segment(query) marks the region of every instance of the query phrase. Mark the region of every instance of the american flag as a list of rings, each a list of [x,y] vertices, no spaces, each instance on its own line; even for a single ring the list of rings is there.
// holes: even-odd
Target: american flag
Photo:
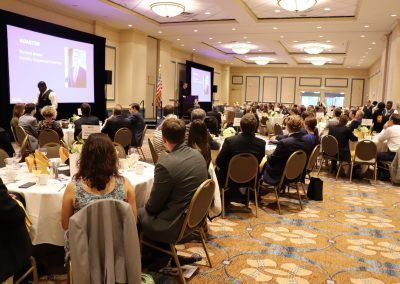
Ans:
[[[156,89],[156,98],[155,96],[156,105],[157,107],[161,107],[162,103],[162,92],[163,86],[162,81],[160,68],[159,70],[158,79]]]

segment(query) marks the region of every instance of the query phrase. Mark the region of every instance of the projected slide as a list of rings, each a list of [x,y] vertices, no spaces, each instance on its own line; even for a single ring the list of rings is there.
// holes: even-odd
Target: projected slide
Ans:
[[[191,95],[193,96],[197,96],[199,102],[210,102],[212,101],[211,92],[211,72],[191,67]]]
[[[57,99],[59,103],[67,103],[94,102],[94,85],[93,52],[93,44],[85,43],[66,39],[7,25],[10,92],[10,103],[29,102],[33,102],[36,98],[38,94],[37,82],[41,81],[45,81],[48,88],[53,90],[57,95]]]

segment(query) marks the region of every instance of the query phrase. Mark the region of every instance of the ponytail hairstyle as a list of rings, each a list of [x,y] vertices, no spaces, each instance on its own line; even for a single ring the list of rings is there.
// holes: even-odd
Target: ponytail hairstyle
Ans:
[[[305,124],[310,130],[314,132],[315,140],[317,144],[320,144],[320,139],[319,132],[317,126],[317,119],[313,116],[308,116],[305,120]]]

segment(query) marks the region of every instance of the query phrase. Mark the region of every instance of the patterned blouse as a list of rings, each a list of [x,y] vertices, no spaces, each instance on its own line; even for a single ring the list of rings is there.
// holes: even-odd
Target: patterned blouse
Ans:
[[[114,190],[106,194],[101,195],[90,193],[84,190],[81,179],[76,180],[74,191],[75,195],[74,208],[74,214],[80,210],[87,205],[93,201],[104,199],[113,199],[127,201],[124,186],[124,181],[123,176],[115,179],[116,182]]]
[[[40,131],[46,129],[50,129],[56,131],[58,134],[60,139],[62,139],[64,134],[63,133],[62,128],[60,123],[54,120],[48,122],[44,120],[43,120],[39,122],[38,127],[38,131],[40,134]]]

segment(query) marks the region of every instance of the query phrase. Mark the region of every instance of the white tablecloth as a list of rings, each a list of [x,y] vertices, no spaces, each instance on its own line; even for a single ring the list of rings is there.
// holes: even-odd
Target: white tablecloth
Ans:
[[[64,138],[63,138],[66,143],[68,147],[72,146],[72,145],[74,141],[74,129],[70,127],[71,128],[66,129],[63,129]]]
[[[28,172],[27,168],[24,164],[19,171],[15,183],[8,183],[5,174],[6,168],[0,168],[0,176],[6,184],[9,191],[19,192],[25,196],[27,213],[32,222],[30,234],[32,241],[34,245],[45,243],[61,246],[64,246],[64,232],[61,225],[61,214],[62,200],[66,184],[70,181],[68,180],[62,182],[54,179],[49,179],[49,184],[44,186],[40,185],[35,185],[26,189],[17,187],[27,182],[35,182],[36,178],[33,174]],[[149,197],[153,183],[154,175],[154,166],[149,164],[140,162],[144,165],[144,173],[141,175],[137,175],[134,170],[125,170],[121,173],[124,177],[128,178],[134,187],[136,194],[136,202],[138,208],[143,207]]]

